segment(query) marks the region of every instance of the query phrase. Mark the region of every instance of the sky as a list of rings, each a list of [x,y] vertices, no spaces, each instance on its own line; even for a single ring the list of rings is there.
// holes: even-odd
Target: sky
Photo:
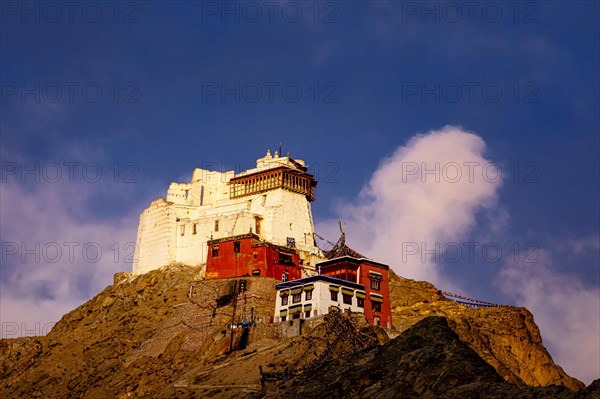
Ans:
[[[388,264],[401,276],[429,280],[443,290],[496,303],[527,307],[533,314],[549,352],[565,371],[588,384],[600,376],[600,154],[600,64],[599,3],[590,1],[457,2],[369,1],[247,1],[41,2],[3,1],[0,5],[0,244],[0,317],[3,337],[44,334],[64,315],[112,283],[113,273],[130,270],[139,213],[154,199],[165,196],[170,181],[189,181],[194,167],[241,171],[278,146],[295,158],[304,159],[318,182],[313,211],[317,233],[334,242],[339,236],[337,221],[342,218],[350,246],[370,257]]]

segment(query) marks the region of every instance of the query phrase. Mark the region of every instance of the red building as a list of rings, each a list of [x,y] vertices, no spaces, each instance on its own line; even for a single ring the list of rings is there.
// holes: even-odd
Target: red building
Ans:
[[[248,276],[258,276],[269,277],[283,281],[295,280],[301,278],[302,273],[299,264],[299,256],[295,249],[276,245],[263,241],[255,234],[249,233],[247,234],[207,241],[208,251],[206,270],[206,279],[215,279]]]
[[[332,277],[363,285],[366,294],[364,300],[364,313],[366,318],[371,324],[380,325],[384,327],[391,328],[392,324],[388,277],[389,277],[389,266],[364,258],[358,258],[350,256],[343,256],[319,263],[316,265],[321,275]]]

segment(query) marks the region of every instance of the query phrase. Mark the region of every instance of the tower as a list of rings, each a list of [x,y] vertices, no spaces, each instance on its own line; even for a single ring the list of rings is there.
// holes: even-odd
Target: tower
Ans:
[[[315,199],[315,188],[317,183],[307,169],[303,161],[293,159],[288,155],[282,158],[277,151],[273,157],[268,150],[266,156],[257,160],[256,167],[236,174],[232,171],[223,172],[194,169],[190,183],[170,183],[166,198],[156,199],[140,216],[136,245],[136,256],[133,266],[133,274],[141,274],[176,261],[197,267],[206,263],[208,250],[207,241],[243,234],[253,233],[266,242],[293,248],[298,251],[303,268],[310,272],[314,271],[315,264],[325,259],[321,251],[315,244],[311,204]]]

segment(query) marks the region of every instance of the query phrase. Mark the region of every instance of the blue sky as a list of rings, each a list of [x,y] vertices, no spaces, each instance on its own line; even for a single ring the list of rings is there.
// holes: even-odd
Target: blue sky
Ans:
[[[501,168],[503,177],[489,194],[494,203],[481,205],[484,197],[474,197],[468,216],[474,218],[455,237],[463,242],[499,243],[507,255],[517,243],[521,259],[529,242],[541,257],[536,270],[509,265],[506,254],[498,263],[481,259],[434,266],[436,283],[485,300],[528,307],[534,313],[553,356],[567,371],[589,383],[600,371],[576,366],[584,359],[567,353],[593,353],[592,362],[600,363],[600,348],[590,335],[580,336],[577,351],[551,335],[552,325],[564,319],[553,306],[554,287],[566,303],[584,302],[593,315],[585,329],[594,333],[600,329],[599,268],[599,6],[597,2],[485,2],[469,6],[462,2],[360,1],[328,2],[199,2],[73,2],[72,9],[60,3],[6,1],[2,5],[0,34],[2,195],[1,199],[3,255],[1,273],[3,337],[17,327],[21,336],[37,322],[53,321],[112,282],[112,273],[128,269],[126,244],[134,240],[138,214],[155,198],[164,195],[169,182],[190,179],[192,168],[216,164],[223,169],[240,168],[279,146],[307,162],[320,180],[313,210],[318,229],[333,236],[332,222],[343,216],[351,224],[368,221],[348,215],[369,208],[364,196],[376,173],[391,173],[390,185],[397,184],[384,159],[399,159],[419,146],[416,135],[440,131],[449,124],[478,137],[485,146],[475,154]],[[101,262],[89,262],[89,257],[66,262],[65,241],[83,245],[99,241],[104,250]],[[367,248],[357,233],[348,240],[359,249],[379,248],[382,253],[366,254],[403,267],[379,242]],[[55,263],[48,262],[55,241],[64,251]],[[42,255],[22,258],[22,243]],[[569,289],[551,285],[555,281],[570,282]],[[548,289],[537,291],[537,283],[546,281]],[[119,253],[107,247],[118,241]],[[420,142],[438,148],[434,140]]]

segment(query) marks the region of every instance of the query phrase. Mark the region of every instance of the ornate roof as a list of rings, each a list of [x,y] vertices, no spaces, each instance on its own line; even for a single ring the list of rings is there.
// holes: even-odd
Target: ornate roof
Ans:
[[[331,259],[346,256],[350,256],[356,258],[365,258],[367,257],[354,250],[346,245],[345,240],[345,233],[343,229],[341,221],[339,221],[341,233],[340,237],[330,250],[326,251],[323,251],[324,255],[327,259]]]

